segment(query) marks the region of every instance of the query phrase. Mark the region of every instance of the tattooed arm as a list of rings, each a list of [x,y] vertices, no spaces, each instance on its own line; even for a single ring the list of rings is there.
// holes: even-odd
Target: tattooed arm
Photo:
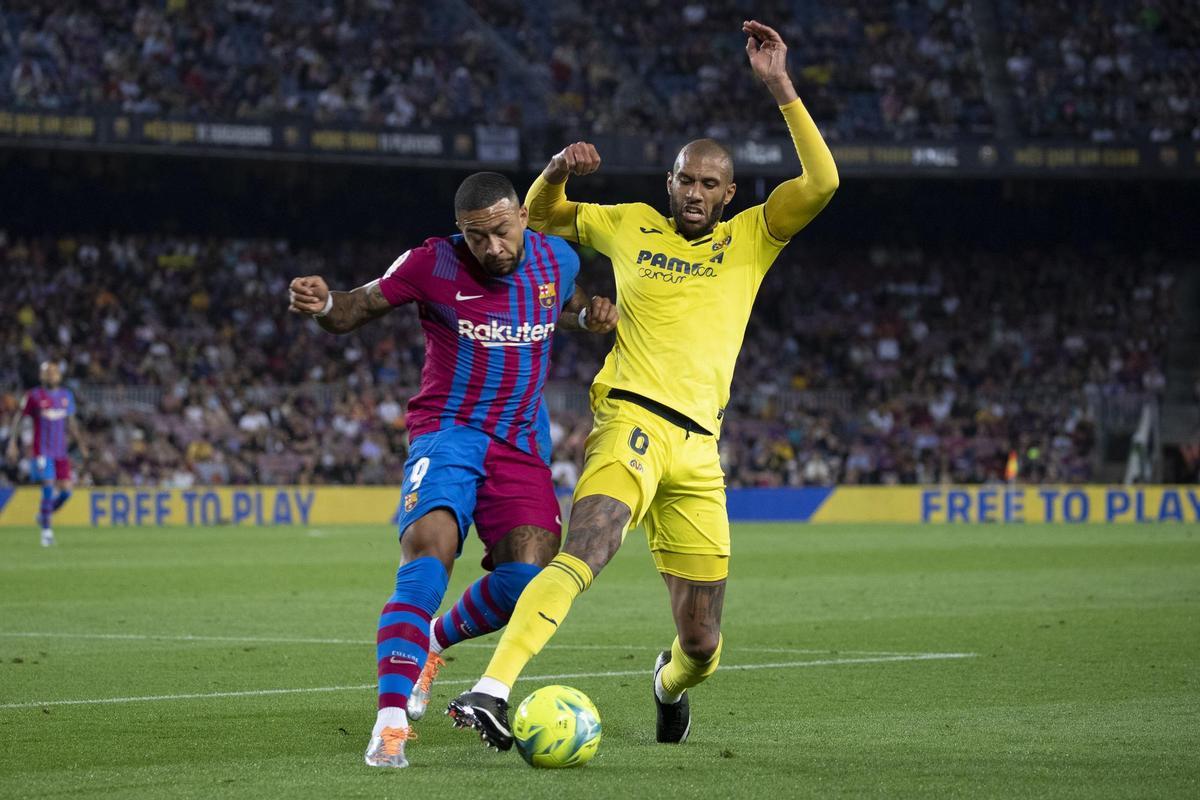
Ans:
[[[348,333],[389,312],[393,307],[384,296],[377,279],[349,292],[331,292],[321,276],[308,276],[294,279],[289,286],[289,311],[311,315],[325,331],[337,334]]]

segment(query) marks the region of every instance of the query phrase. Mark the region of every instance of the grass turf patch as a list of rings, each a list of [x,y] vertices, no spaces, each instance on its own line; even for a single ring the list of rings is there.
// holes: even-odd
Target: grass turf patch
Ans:
[[[592,796],[855,796],[1186,796],[1200,791],[1200,534],[1194,526],[859,526],[737,525],[725,613],[723,670],[693,692],[693,737],[685,747],[655,746],[649,675],[654,657],[674,636],[664,587],[635,533],[514,690],[515,701],[543,682],[566,682],[591,695],[603,715],[604,739],[595,762],[578,771],[530,770],[515,754],[495,755],[437,713],[447,700],[479,676],[495,637],[453,649],[405,771],[370,770],[360,762],[374,715],[374,634],[377,615],[392,586],[398,549],[387,528],[62,529],[59,547],[42,551],[33,531],[0,531],[0,775],[4,796],[370,797],[452,792],[461,796],[523,797],[585,792]],[[478,573],[478,544],[471,541],[456,570],[444,609]],[[176,699],[93,702],[149,695]]]

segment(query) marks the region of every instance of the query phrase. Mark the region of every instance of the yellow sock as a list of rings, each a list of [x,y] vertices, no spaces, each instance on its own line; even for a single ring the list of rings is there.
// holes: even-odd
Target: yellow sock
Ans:
[[[564,620],[575,598],[592,584],[593,573],[584,561],[565,553],[559,553],[524,589],[484,675],[511,687],[527,663],[540,652]]]
[[[678,696],[691,687],[696,686],[716,671],[723,646],[723,637],[719,637],[717,647],[711,658],[706,661],[699,661],[687,655],[681,648],[678,636],[672,644],[672,659],[662,670],[660,676],[663,690],[669,695]]]

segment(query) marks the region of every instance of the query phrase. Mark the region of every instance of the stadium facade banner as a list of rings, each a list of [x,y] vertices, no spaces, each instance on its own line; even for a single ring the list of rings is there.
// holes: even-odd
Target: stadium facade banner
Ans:
[[[525,137],[512,126],[482,126],[427,130],[381,130],[306,121],[176,120],[127,114],[78,114],[0,108],[0,142],[69,148],[192,153],[268,157],[274,155],[353,160],[379,163],[519,166]],[[973,142],[832,142],[831,147],[841,174],[853,176],[904,175],[914,177],[1200,177],[1200,146],[1192,142],[1151,144],[1024,141],[981,141]],[[606,170],[647,173],[661,172],[685,141],[645,136],[599,135],[592,138],[604,157]],[[794,148],[788,139],[741,142],[734,149],[740,173],[791,176],[796,166]],[[544,141],[529,149],[527,168],[538,172],[560,143]]]
[[[982,485],[768,489],[729,489],[727,506],[734,521],[779,521],[813,523],[862,523],[881,522],[919,524],[988,523],[1009,524],[1046,523],[1200,523],[1200,486],[1105,486]],[[253,486],[180,489],[117,487],[80,488],[54,519],[56,526],[119,527],[148,527],[212,525],[255,526],[365,524],[391,525],[395,522],[400,499],[399,487]],[[38,487],[0,489],[0,527],[33,528],[42,492]]]
[[[1190,142],[1155,144],[1123,144],[1061,143],[1040,141],[903,143],[889,142],[830,142],[830,147],[841,174],[850,176],[965,177],[1152,177],[1167,178],[1200,176],[1200,148]],[[681,140],[612,135],[592,138],[604,158],[606,169],[651,173],[660,172],[686,142]],[[758,142],[745,142],[734,146],[734,158],[740,173],[786,176],[794,174],[797,165],[794,147],[789,140],[780,139]],[[540,170],[546,159],[534,158],[527,167]]]
[[[503,126],[469,127],[428,130],[382,130],[304,122],[261,122],[241,120],[211,120],[202,122],[120,114],[110,115],[66,114],[0,109],[0,142],[44,143],[65,147],[194,152],[229,153],[263,157],[273,154],[350,158],[373,161],[475,163],[515,166],[520,162],[520,135],[516,128]]]

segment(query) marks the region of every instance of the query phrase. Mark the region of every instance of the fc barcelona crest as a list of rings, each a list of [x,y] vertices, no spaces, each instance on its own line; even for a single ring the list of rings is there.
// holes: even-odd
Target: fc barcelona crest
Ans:
[[[418,501],[418,494],[415,492],[409,492],[404,499],[404,508],[406,513],[412,511],[415,507]]]
[[[549,309],[555,306],[557,298],[557,293],[555,283],[539,284],[538,291],[539,301],[542,307]]]

